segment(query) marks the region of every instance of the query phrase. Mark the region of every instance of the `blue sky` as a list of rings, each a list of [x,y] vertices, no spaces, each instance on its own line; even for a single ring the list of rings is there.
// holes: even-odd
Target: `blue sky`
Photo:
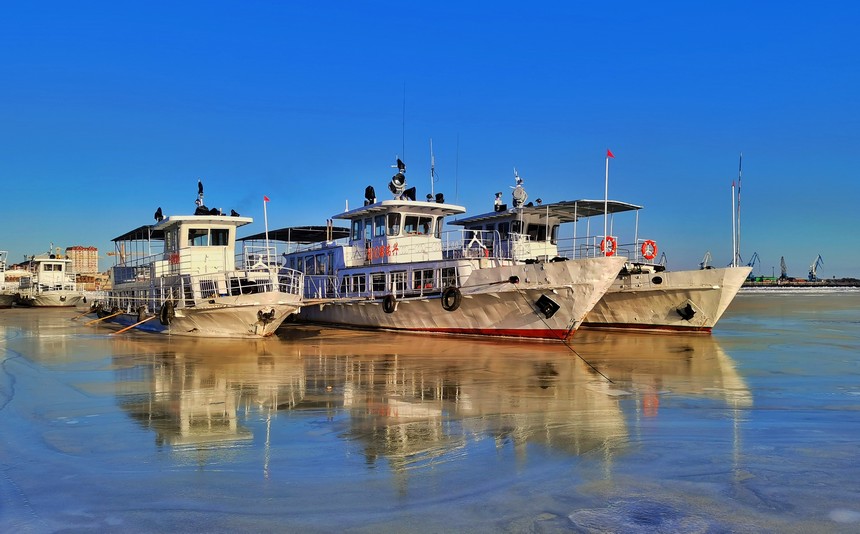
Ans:
[[[268,195],[269,228],[324,223],[329,216],[360,204],[367,184],[383,198],[396,156],[407,162],[407,178],[423,197],[429,190],[429,142],[432,137],[439,182],[433,187],[475,214],[490,211],[495,191],[510,191],[516,166],[532,199],[552,201],[603,197],[605,152],[611,148],[609,197],[642,205],[639,234],[657,241],[671,269],[696,268],[707,251],[717,266],[731,261],[731,186],[743,151],[741,254],[745,261],[758,252],[757,273],[770,275],[784,256],[790,276],[803,277],[819,253],[824,261],[820,277],[860,276],[857,202],[860,197],[860,83],[860,4],[853,2],[343,2],[28,2],[4,3],[0,20],[0,179],[6,216],[0,242],[13,262],[53,246],[94,245],[104,254],[114,248],[109,239],[151,220],[157,206],[169,215],[193,212],[197,178],[205,182],[206,204],[256,218],[242,235],[263,231],[262,196]],[[617,219],[615,228],[632,227],[632,220]]]

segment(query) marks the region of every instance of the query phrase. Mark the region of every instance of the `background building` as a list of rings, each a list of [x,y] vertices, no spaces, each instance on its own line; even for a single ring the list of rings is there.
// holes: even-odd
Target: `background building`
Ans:
[[[72,260],[75,273],[82,275],[92,275],[99,273],[98,256],[98,248],[91,246],[87,247],[81,246],[72,246],[65,249],[66,257]]]

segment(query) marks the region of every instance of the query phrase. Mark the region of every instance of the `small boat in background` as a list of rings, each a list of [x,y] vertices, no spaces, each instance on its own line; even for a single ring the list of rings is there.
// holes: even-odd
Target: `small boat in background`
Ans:
[[[15,301],[18,291],[18,282],[6,281],[6,274],[8,251],[0,251],[0,309],[11,307]]]
[[[93,307],[100,318],[145,331],[197,337],[258,338],[271,335],[289,315],[297,312],[301,304],[303,281],[302,273],[278,268],[272,248],[244,246],[236,255],[236,230],[254,220],[234,213],[228,216],[204,207],[202,183],[198,183],[198,209],[191,215],[163,217],[160,207],[155,214],[156,224],[141,226],[115,238],[117,264],[109,270],[110,286],[104,299]]]
[[[15,305],[29,307],[74,307],[83,300],[83,294],[76,282],[76,277],[72,260],[59,254],[48,251],[47,253],[31,256],[27,264],[27,273],[19,279],[16,294]]]
[[[486,245],[499,249],[505,254],[513,252],[519,259],[539,265],[584,258],[607,257],[624,258],[623,266],[611,286],[589,312],[584,321],[584,327],[667,331],[710,332],[732,301],[751,270],[747,266],[693,270],[671,271],[666,269],[665,262],[657,262],[658,247],[656,241],[638,236],[638,211],[642,207],[630,203],[608,200],[577,200],[543,204],[540,200],[510,209],[501,203],[497,193],[495,211],[457,220],[452,223],[493,236],[495,241]],[[631,240],[623,243],[614,235],[603,236],[603,223],[598,234],[590,230],[589,219],[593,217],[610,217],[616,213],[637,211],[635,231]],[[560,226],[567,223],[573,227],[573,238],[560,238]],[[577,222],[584,219],[586,224],[585,236],[578,236]],[[520,194],[520,203],[525,201],[525,194]]]
[[[415,332],[564,340],[573,335],[587,314],[611,284],[624,262],[623,258],[595,257],[556,263],[532,264],[519,260],[515,254],[486,246],[494,241],[494,233],[478,229],[444,231],[445,218],[466,212],[464,207],[446,203],[441,192],[423,201],[415,201],[415,188],[406,188],[405,165],[398,159],[398,171],[388,186],[395,198],[378,202],[373,187],[366,188],[364,206],[337,214],[332,218],[349,221],[349,228],[335,228],[330,222],[324,231],[311,232],[298,227],[271,232],[268,237],[287,242],[288,250],[285,256],[287,271],[298,270],[305,274],[305,302],[296,320],[343,326]],[[257,241],[265,236],[259,234],[244,239]]]

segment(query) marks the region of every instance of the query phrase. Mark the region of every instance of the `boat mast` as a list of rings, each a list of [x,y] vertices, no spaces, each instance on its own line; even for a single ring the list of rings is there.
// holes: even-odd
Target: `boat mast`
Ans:
[[[739,160],[738,182],[737,195],[737,208],[736,212],[737,222],[737,235],[736,244],[737,242],[736,255],[737,261],[735,266],[739,266],[742,261],[740,256],[741,240],[741,189],[742,167],[742,153],[740,153]]]
[[[736,225],[737,219],[735,209],[736,205],[735,194],[735,183],[733,180],[731,191],[732,220],[732,245],[733,251],[731,264],[732,268],[737,266],[737,229]]]
[[[430,177],[431,193],[431,197],[434,196],[435,167],[435,160],[433,151],[432,138],[430,138]]]

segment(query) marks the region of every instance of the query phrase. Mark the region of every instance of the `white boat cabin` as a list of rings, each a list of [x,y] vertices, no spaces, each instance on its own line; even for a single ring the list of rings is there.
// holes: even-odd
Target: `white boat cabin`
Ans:
[[[451,221],[469,230],[481,231],[481,235],[494,240],[486,245],[504,256],[509,256],[520,261],[549,261],[559,258],[595,257],[603,254],[599,247],[603,239],[603,221],[601,217],[597,233],[593,235],[590,223],[586,227],[585,236],[578,237],[576,225],[579,220],[600,216],[641,209],[640,206],[617,201],[587,200],[578,200],[544,204],[529,204],[510,209],[497,203],[495,211]],[[563,223],[573,223],[573,238],[563,238],[559,235]],[[610,223],[609,234],[613,234]]]
[[[288,251],[285,255],[285,267],[303,272],[306,277],[306,297],[313,298],[349,297],[372,298],[393,292],[397,295],[439,293],[444,288],[457,283],[459,267],[451,261],[468,257],[487,259],[488,252],[477,235],[471,242],[464,240],[462,231],[444,232],[445,217],[464,213],[466,208],[451,204],[427,201],[399,200],[384,200],[335,215],[333,219],[349,221],[349,227],[308,227],[277,230],[269,235],[275,240],[288,242]],[[244,239],[263,239],[262,233]],[[317,228],[317,232],[308,232],[308,228]]]
[[[146,277],[157,277],[175,275],[195,275],[231,271],[236,269],[235,249],[237,228],[252,222],[252,218],[215,215],[168,216],[153,226],[142,226],[114,239],[118,261],[112,272],[116,277],[115,283],[129,282],[142,275],[141,269],[151,270]]]
[[[21,290],[33,288],[37,291],[55,291],[59,290],[76,291],[75,275],[72,260],[53,253],[32,256],[28,265],[29,276],[22,276],[19,282]]]

